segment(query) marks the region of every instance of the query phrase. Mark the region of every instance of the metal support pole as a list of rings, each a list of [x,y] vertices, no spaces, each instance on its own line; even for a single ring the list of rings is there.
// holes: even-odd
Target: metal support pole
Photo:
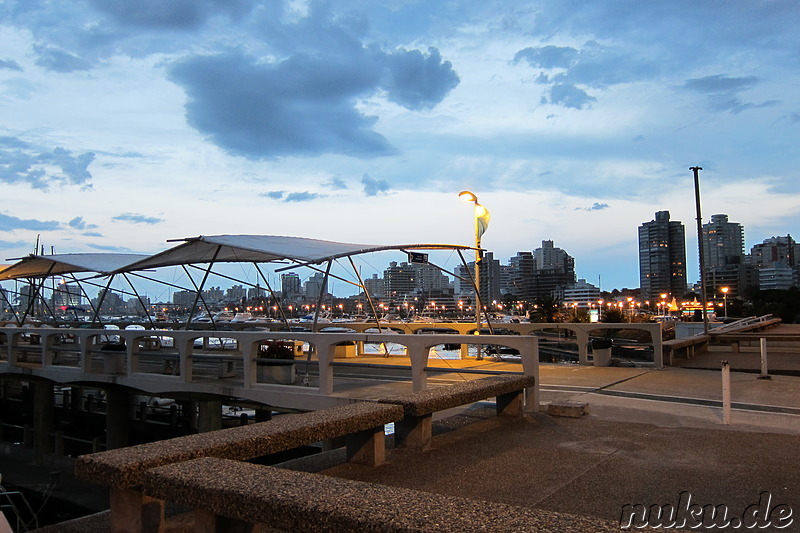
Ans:
[[[725,360],[726,361],[722,361],[722,394],[723,424],[730,425],[731,419],[731,401],[730,368],[729,362]]]
[[[707,310],[707,299],[705,277],[705,271],[703,247],[702,222],[699,182],[699,172],[703,168],[698,166],[690,167],[693,172],[696,206],[696,216],[699,257],[699,266],[701,286],[701,297],[703,312],[704,335],[708,335],[709,329]]]

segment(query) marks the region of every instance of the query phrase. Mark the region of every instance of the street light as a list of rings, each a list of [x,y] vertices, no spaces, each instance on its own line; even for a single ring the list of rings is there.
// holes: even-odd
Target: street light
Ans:
[[[461,191],[458,196],[463,200],[474,204],[474,222],[475,244],[475,272],[474,276],[476,301],[475,309],[476,327],[476,334],[480,334],[481,322],[480,278],[481,244],[481,236],[486,230],[488,226],[490,216],[488,211],[479,203],[476,195],[469,191]],[[480,346],[478,347],[477,360],[481,360]]]
[[[481,298],[480,294],[481,290],[481,237],[489,225],[489,211],[478,202],[478,198],[473,192],[467,191],[461,191],[457,196],[466,202],[472,202],[475,207],[475,334],[480,336],[481,328]],[[479,345],[478,349],[477,360],[483,359]]]
[[[723,294],[724,300],[724,315],[727,319],[727,295],[729,291],[729,287],[723,287],[720,289]]]

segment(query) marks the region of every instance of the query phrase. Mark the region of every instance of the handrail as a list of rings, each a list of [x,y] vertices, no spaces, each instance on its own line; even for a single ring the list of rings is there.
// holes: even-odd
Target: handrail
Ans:
[[[0,328],[4,344],[0,345],[0,373],[32,374],[58,383],[89,382],[102,384],[114,383],[155,395],[182,392],[198,392],[237,397],[277,406],[304,409],[318,409],[344,403],[346,399],[334,393],[334,359],[338,345],[348,342],[359,344],[394,343],[405,347],[410,361],[413,390],[421,390],[427,387],[427,367],[431,348],[444,343],[450,344],[473,345],[479,340],[481,345],[492,344],[516,349],[521,355],[523,372],[538,376],[538,338],[530,335],[464,335],[364,333],[345,332],[327,333],[256,331],[173,330],[121,330],[66,328],[10,328]],[[271,340],[297,341],[313,345],[316,350],[317,381],[313,386],[266,383],[259,379],[260,345]],[[235,339],[235,349],[204,350],[195,347],[195,341],[208,347],[209,339]],[[141,340],[154,337],[171,337],[172,346],[153,350],[143,348]],[[25,336],[37,334],[34,344]]]

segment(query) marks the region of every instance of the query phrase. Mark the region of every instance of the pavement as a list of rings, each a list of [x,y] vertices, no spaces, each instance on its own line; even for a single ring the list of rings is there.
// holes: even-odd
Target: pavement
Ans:
[[[432,448],[424,452],[390,448],[386,464],[376,468],[343,462],[341,449],[284,465],[289,468],[429,492],[432,497],[459,496],[590,518],[619,527],[636,504],[643,513],[652,506],[673,505],[685,516],[693,510],[707,521],[693,530],[733,530],[753,527],[762,531],[800,531],[800,469],[796,467],[800,430],[800,376],[772,374],[771,379],[760,379],[757,373],[733,371],[730,376],[730,423],[724,423],[722,371],[671,367],[665,369],[541,364],[540,369],[542,411],[519,420],[494,416],[493,406],[487,402],[440,414],[435,421]],[[456,380],[479,378],[484,372],[521,372],[521,365],[513,362],[477,361],[473,359],[430,362],[431,367],[441,370],[428,380],[434,386]],[[565,401],[587,403],[589,413],[579,419],[547,415],[546,404]],[[407,357],[362,357],[347,361],[386,370],[407,365]],[[395,390],[409,384],[387,380],[374,385]],[[633,525],[659,525],[653,514]]]
[[[625,505],[675,505],[688,500],[701,506],[725,506],[730,522],[728,529],[743,529],[750,524],[763,531],[800,531],[800,476],[795,455],[800,438],[800,376],[776,374],[761,380],[758,373],[733,371],[730,375],[730,420],[726,423],[723,410],[723,371],[669,367],[663,369],[541,364],[540,373],[542,411],[523,422],[498,419],[490,408],[479,404],[459,413],[441,413],[432,449],[424,453],[392,450],[389,463],[374,470],[345,463],[320,470],[325,474],[428,491],[437,494],[463,496],[615,521],[619,525]],[[431,362],[431,366],[444,370],[435,380],[480,378],[477,372],[521,371],[519,363],[468,360]],[[546,415],[549,402],[586,402],[589,414],[577,419]],[[405,365],[401,357],[358,361],[371,364]],[[751,512],[768,504],[774,513],[759,523]],[[716,519],[708,518],[706,525],[723,525],[727,519],[718,514]],[[777,519],[786,508],[794,511],[794,519]],[[759,354],[750,354],[750,365],[758,365]],[[715,353],[720,362],[727,354]]]

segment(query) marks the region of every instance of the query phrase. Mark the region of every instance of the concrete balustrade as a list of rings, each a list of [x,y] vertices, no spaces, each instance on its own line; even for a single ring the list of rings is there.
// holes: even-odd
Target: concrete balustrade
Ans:
[[[327,333],[242,331],[115,330],[56,328],[19,328],[7,327],[0,330],[6,343],[0,347],[5,357],[0,358],[0,373],[36,376],[57,383],[95,383],[100,389],[110,384],[127,387],[154,395],[181,392],[237,397],[276,406],[311,410],[335,406],[348,401],[336,395],[334,362],[337,346],[343,343],[392,343],[405,346],[411,365],[410,377],[414,392],[426,389],[430,349],[441,344],[477,344],[475,335],[463,335],[360,333]],[[313,357],[294,361],[316,371],[315,383],[288,385],[258,382],[258,368],[261,344],[270,341],[306,342],[313,348]],[[516,349],[520,353],[523,373],[538,376],[538,341],[536,337],[523,335],[480,335],[480,344],[505,346]],[[203,350],[194,346],[198,341],[206,345],[219,338],[231,339],[229,349]],[[160,349],[146,349],[154,338],[159,339]],[[533,391],[534,400],[538,405],[538,391]],[[37,343],[29,342],[32,335],[37,335]]]

